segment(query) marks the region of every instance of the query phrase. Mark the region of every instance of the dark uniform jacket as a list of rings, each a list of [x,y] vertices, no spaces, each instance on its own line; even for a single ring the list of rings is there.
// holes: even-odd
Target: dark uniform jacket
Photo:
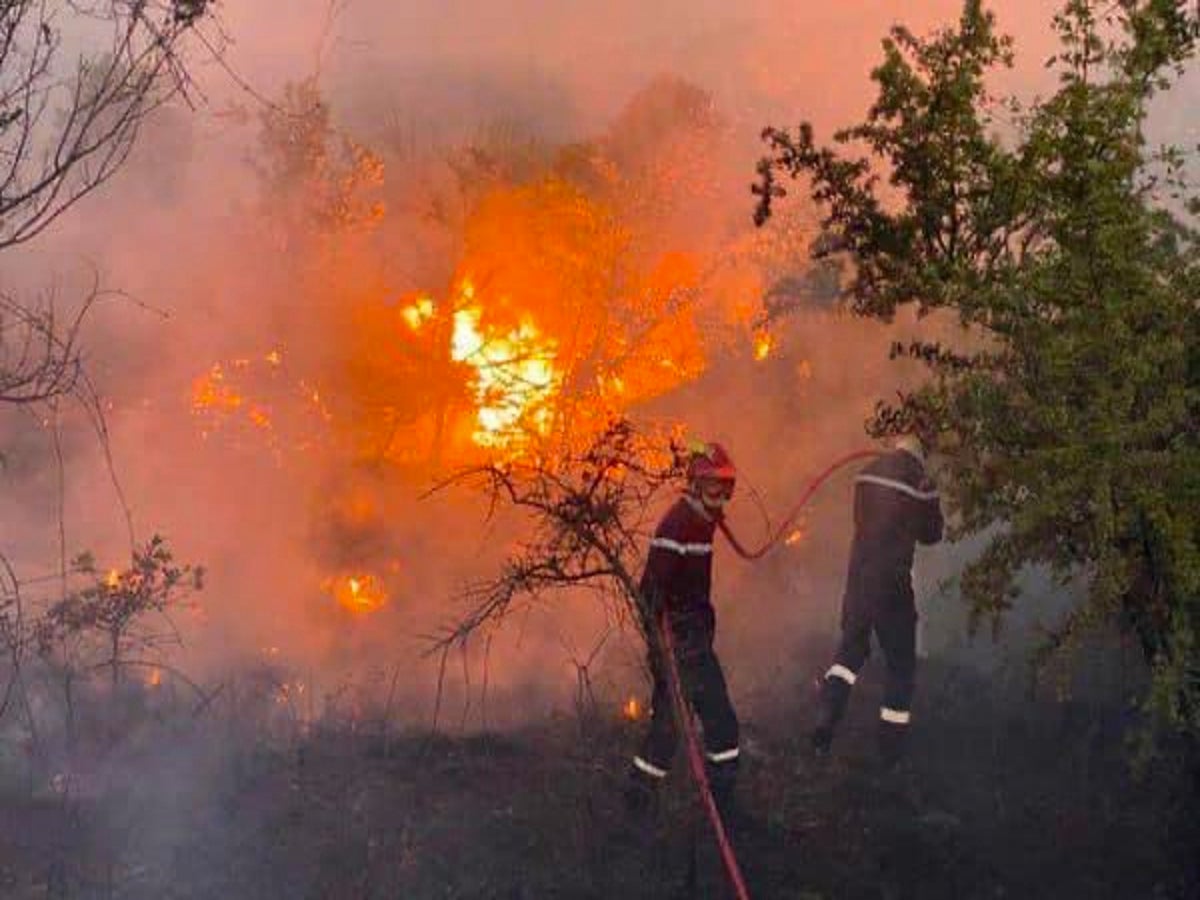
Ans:
[[[856,477],[854,503],[855,534],[851,550],[846,592],[847,605],[882,613],[914,606],[911,576],[915,544],[933,544],[941,540],[944,526],[939,497],[918,457],[904,450],[894,450],[872,462]]]
[[[640,593],[647,608],[646,612],[652,615],[665,606],[674,631],[681,642],[690,645],[711,643],[715,619],[711,603],[712,557],[716,521],[699,510],[692,499],[683,496],[674,504],[661,521],[650,544],[647,562],[640,585]]]

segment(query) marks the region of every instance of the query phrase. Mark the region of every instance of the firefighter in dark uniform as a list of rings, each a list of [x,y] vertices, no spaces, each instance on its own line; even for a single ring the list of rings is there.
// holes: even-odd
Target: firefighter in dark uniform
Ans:
[[[856,478],[854,494],[854,533],[842,610],[842,636],[832,664],[819,683],[820,706],[811,744],[820,755],[827,752],[859,672],[869,654],[871,634],[875,634],[886,660],[886,682],[879,724],[879,749],[885,763],[895,763],[901,758],[910,721],[916,662],[916,610],[911,574],[915,545],[939,543],[943,533],[943,517],[938,493],[927,474],[921,440],[914,433],[897,438],[893,449],[868,465]]]
[[[719,444],[693,445],[687,466],[688,488],[662,519],[652,539],[639,590],[648,642],[648,663],[653,682],[650,723],[640,751],[633,758],[626,800],[633,812],[646,809],[667,773],[676,750],[678,731],[657,623],[659,611],[664,609],[672,634],[677,667],[685,696],[701,722],[710,783],[719,809],[730,812],[739,756],[739,722],[731,704],[722,668],[714,651],[715,617],[710,595],[714,533],[726,503],[733,493],[737,473],[729,456]]]

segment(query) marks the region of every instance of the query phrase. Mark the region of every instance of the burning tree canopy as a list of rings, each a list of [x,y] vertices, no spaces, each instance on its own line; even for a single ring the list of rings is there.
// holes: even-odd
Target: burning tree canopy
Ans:
[[[302,413],[302,396],[320,395],[332,436],[355,458],[438,468],[494,454],[558,453],[604,429],[610,417],[698,378],[720,330],[698,314],[713,267],[682,242],[675,250],[638,238],[648,227],[633,196],[662,180],[637,167],[646,157],[648,142],[603,140],[581,155],[572,150],[531,156],[518,147],[521,164],[509,166],[493,152],[466,155],[473,165],[455,165],[463,216],[437,219],[439,227],[455,231],[445,288],[396,290],[368,273],[380,266],[373,241],[391,228],[382,203],[368,200],[383,171],[373,153],[337,134],[313,82],[288,89],[285,117],[273,112],[263,120],[263,173],[267,216],[286,225],[289,246],[316,236],[328,251],[297,261],[305,273],[300,289],[326,295],[319,307],[332,339],[315,354],[282,338],[275,340],[296,373],[312,368],[291,400],[268,402],[261,379],[223,364],[196,381],[195,406],[209,419],[245,414],[265,429],[268,408],[273,422]],[[641,97],[628,112],[642,136],[673,116],[686,125],[677,137],[710,127],[711,101],[703,92],[672,85]],[[661,200],[684,186],[669,183],[654,194]],[[364,214],[338,217],[319,212],[334,207]],[[666,111],[650,101],[666,95]]]

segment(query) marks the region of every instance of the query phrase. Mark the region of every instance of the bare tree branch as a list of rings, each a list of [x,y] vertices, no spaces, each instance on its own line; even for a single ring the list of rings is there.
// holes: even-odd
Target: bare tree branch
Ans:
[[[126,161],[146,117],[174,97],[189,98],[192,85],[182,58],[190,38],[211,15],[208,0],[73,0],[62,5],[40,0],[8,0],[0,5],[0,251],[36,237],[71,206],[109,180]],[[82,34],[71,36],[89,48],[100,36],[102,48],[72,56],[63,42],[63,19]],[[219,46],[204,45],[214,55],[219,55]]]
[[[521,605],[526,605],[551,592],[567,589],[584,589],[595,592],[602,601],[615,601],[618,618],[627,615],[641,628],[645,627],[640,610],[636,577],[647,520],[653,501],[681,475],[681,452],[668,439],[643,436],[627,420],[616,420],[584,449],[555,458],[488,464],[459,473],[434,490],[465,483],[487,492],[494,508],[507,507],[527,515],[532,533],[505,563],[499,577],[468,587],[464,593],[468,611],[440,633],[432,636],[431,652],[445,653],[453,644],[465,644],[482,626],[499,624]]]

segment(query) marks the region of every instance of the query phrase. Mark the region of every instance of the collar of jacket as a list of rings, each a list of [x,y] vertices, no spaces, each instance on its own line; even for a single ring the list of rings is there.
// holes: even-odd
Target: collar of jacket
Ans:
[[[707,508],[700,499],[689,493],[685,493],[684,498],[691,508],[706,521],[711,522],[717,521],[720,517],[720,513],[715,513]]]
[[[896,440],[895,449],[905,452],[917,459],[923,466],[926,461],[920,442],[917,438],[911,435],[903,435]]]

